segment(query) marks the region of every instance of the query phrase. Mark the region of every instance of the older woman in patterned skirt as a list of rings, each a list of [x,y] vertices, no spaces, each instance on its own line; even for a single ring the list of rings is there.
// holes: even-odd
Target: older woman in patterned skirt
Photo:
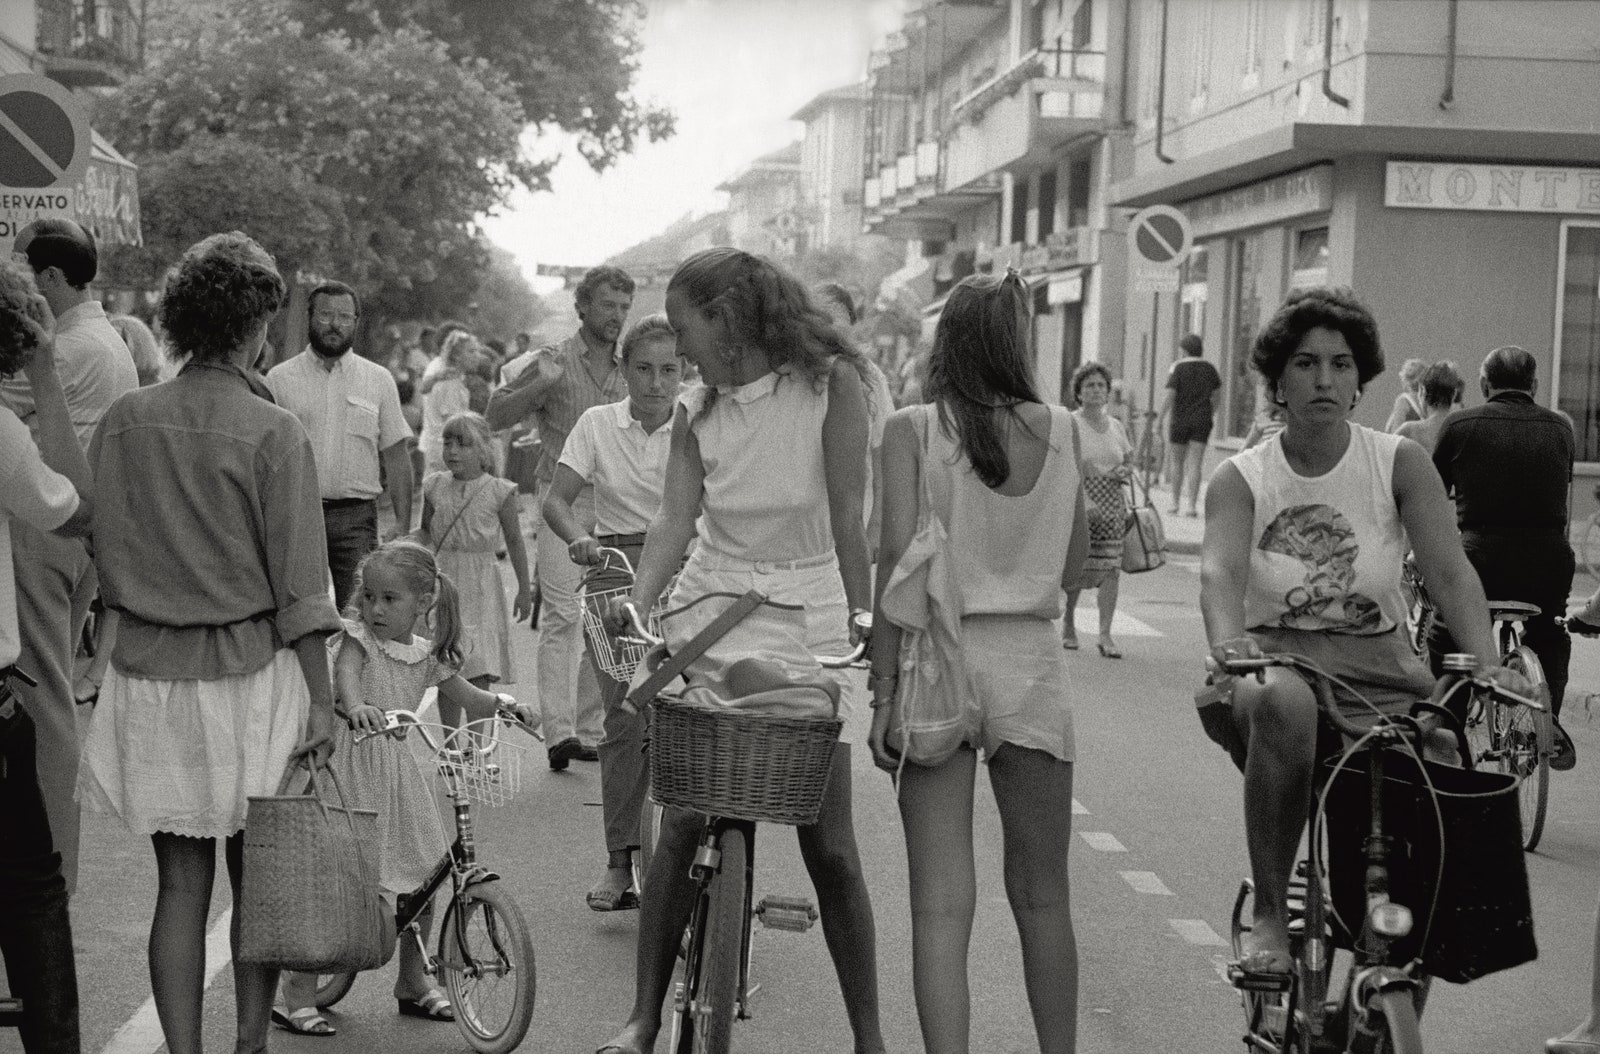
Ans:
[[[1071,651],[1079,648],[1075,626],[1075,611],[1080,591],[1093,587],[1097,592],[1099,627],[1098,651],[1103,657],[1119,659],[1123,656],[1111,635],[1117,600],[1124,537],[1129,513],[1124,483],[1131,476],[1133,449],[1122,423],[1106,413],[1110,401],[1111,375],[1106,367],[1095,361],[1080,366],[1073,375],[1072,386],[1081,441],[1081,466],[1083,485],[1088,504],[1089,552],[1081,577],[1068,589],[1063,628],[1063,646]]]

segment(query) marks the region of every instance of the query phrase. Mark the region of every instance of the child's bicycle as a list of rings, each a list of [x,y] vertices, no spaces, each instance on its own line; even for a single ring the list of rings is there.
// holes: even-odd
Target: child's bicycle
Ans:
[[[727,1054],[734,1020],[751,1018],[750,1000],[760,986],[751,984],[751,945],[754,919],[771,929],[805,933],[819,918],[815,908],[804,898],[767,896],[752,904],[755,832],[757,821],[802,825],[816,822],[842,725],[833,695],[833,716],[825,718],[780,717],[735,709],[693,706],[662,695],[649,703],[652,746],[651,796],[661,803],[706,814],[704,828],[689,873],[699,890],[686,934],[683,974],[674,998],[669,1054]],[[838,669],[857,664],[865,653],[870,616],[857,616],[858,643],[847,656],[813,656],[823,668]],[[663,640],[648,631],[634,605],[628,604],[635,639],[660,647]],[[705,635],[723,634],[736,618],[720,627],[714,622]],[[753,605],[766,599],[753,592],[740,599]]]
[[[453,807],[457,836],[426,882],[413,892],[398,899],[395,925],[401,939],[415,941],[429,976],[441,975],[453,1008],[457,1026],[471,1047],[482,1054],[508,1054],[522,1042],[528,1030],[535,1001],[536,981],[534,954],[528,926],[515,900],[499,885],[499,876],[478,860],[470,803],[495,806],[507,804],[519,789],[523,747],[502,741],[503,727],[519,723],[503,701],[499,715],[452,728],[427,723],[410,710],[390,710],[384,731],[370,734],[404,737],[415,728],[435,757],[438,771]],[[439,929],[436,955],[428,954],[417,920],[448,877],[451,895]],[[314,998],[318,1009],[329,1009],[348,993],[357,976],[352,972],[319,975]]]
[[[1425,711],[1452,722],[1445,704],[1460,689],[1488,696],[1495,705],[1540,711],[1542,703],[1510,693],[1478,674],[1473,655],[1446,655],[1447,688],[1439,703],[1416,703],[1410,716],[1382,716],[1370,728],[1344,717],[1335,701],[1331,677],[1302,656],[1279,654],[1227,662],[1227,673],[1243,676],[1276,666],[1298,670],[1311,682],[1323,718],[1354,742],[1339,754],[1313,808],[1309,858],[1298,862],[1288,895],[1291,971],[1283,975],[1248,973],[1238,966],[1252,913],[1253,884],[1245,880],[1233,906],[1231,982],[1241,991],[1247,1024],[1243,1044],[1255,1054],[1422,1054],[1419,1020],[1432,974],[1461,983],[1534,957],[1531,918],[1521,846],[1503,831],[1499,852],[1486,833],[1464,846],[1463,818],[1447,815],[1441,804],[1448,797],[1481,807],[1487,798],[1501,802],[1514,788],[1504,776],[1422,762],[1429,726],[1416,717]],[[1339,780],[1338,799],[1346,824],[1328,828],[1329,853],[1336,865],[1330,875],[1318,827],[1330,815],[1329,802]],[[1335,945],[1353,949],[1342,989],[1330,993]],[[1499,825],[1476,821],[1497,831],[1515,819],[1509,802],[1504,802]],[[1459,730],[1456,737],[1464,760],[1471,753]],[[1456,902],[1440,903],[1448,882]],[[1492,941],[1502,942],[1492,952],[1478,949]],[[1462,909],[1472,895],[1480,898],[1469,911]]]

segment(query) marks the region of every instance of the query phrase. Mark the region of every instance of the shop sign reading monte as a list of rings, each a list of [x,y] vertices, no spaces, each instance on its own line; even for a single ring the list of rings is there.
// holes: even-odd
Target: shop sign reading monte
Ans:
[[[1385,203],[1388,207],[1403,208],[1536,213],[1600,214],[1600,168],[1555,167],[1532,164],[1468,164],[1448,162],[1390,161],[1386,164]]]
[[[1164,293],[1176,292],[1178,286],[1178,270],[1191,251],[1193,244],[1193,231],[1188,219],[1183,212],[1171,206],[1159,204],[1146,207],[1135,214],[1129,222],[1128,241],[1132,249],[1134,289],[1139,292]]]
[[[91,153],[89,125],[80,105],[69,90],[46,77],[30,74],[0,76],[0,250],[10,253],[16,235],[32,221],[46,217],[72,218],[76,210],[76,186],[83,178]]]

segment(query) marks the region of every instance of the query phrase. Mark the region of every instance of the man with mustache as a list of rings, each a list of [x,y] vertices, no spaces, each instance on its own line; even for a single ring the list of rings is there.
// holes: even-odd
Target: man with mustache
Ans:
[[[632,305],[635,281],[618,267],[600,266],[587,271],[574,294],[581,329],[566,341],[519,356],[502,369],[503,386],[491,396],[486,416],[494,430],[508,429],[535,414],[542,443],[534,508],[541,508],[567,437],[580,416],[591,407],[620,401],[628,393],[618,359],[617,343]],[[571,760],[597,761],[603,714],[600,691],[591,666],[581,661],[578,567],[569,560],[565,544],[538,516],[534,524],[537,540],[537,573],[542,600],[538,674],[543,723],[552,770],[563,771]],[[593,531],[595,518],[592,488],[586,488],[573,505],[573,514],[586,531]]]
[[[342,611],[353,593],[355,572],[360,560],[378,544],[377,500],[387,479],[398,534],[411,530],[413,481],[408,441],[414,434],[404,418],[393,374],[382,366],[350,351],[360,316],[357,294],[343,282],[327,281],[313,289],[309,298],[309,344],[302,353],[273,367],[265,380],[275,400],[301,420],[312,442],[320,489],[329,563],[337,607]]]

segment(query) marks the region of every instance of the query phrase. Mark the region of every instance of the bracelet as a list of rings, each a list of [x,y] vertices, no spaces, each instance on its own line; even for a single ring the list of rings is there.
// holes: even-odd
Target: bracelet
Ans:
[[[868,690],[872,692],[874,697],[871,703],[872,709],[877,709],[890,704],[893,700],[894,690],[898,681],[898,671],[883,675],[870,672],[867,679]],[[880,689],[885,687],[889,689],[887,696],[883,701],[879,702]]]

